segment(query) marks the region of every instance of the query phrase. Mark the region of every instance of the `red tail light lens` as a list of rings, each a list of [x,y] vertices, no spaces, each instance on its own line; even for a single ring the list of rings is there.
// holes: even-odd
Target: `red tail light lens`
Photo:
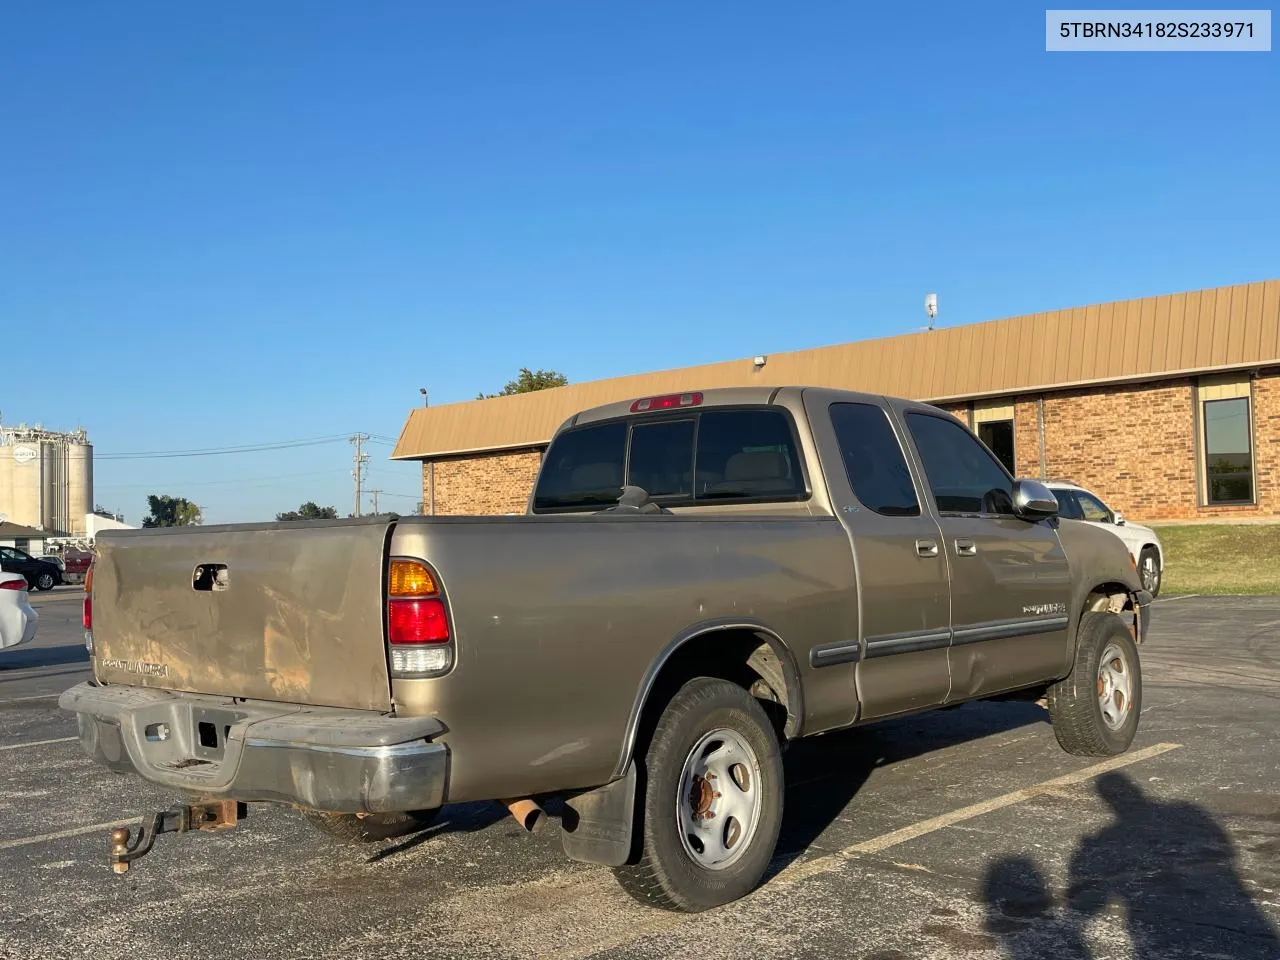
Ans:
[[[388,602],[388,638],[392,645],[448,643],[450,637],[448,622],[443,602],[436,598],[424,599],[393,599]]]
[[[0,589],[20,591],[24,591],[28,589],[28,585],[24,579],[15,579],[0,582]]]
[[[91,564],[86,572],[85,581],[85,591],[82,616],[83,628],[87,631],[92,631],[92,598],[91,594],[93,575],[93,567]]]

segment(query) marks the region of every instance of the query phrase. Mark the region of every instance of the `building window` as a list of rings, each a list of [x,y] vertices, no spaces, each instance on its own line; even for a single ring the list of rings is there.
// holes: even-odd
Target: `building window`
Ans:
[[[1016,466],[1014,440],[1014,406],[1010,404],[988,404],[975,404],[973,411],[973,428],[978,437],[992,452],[1011,474],[1017,475]]]
[[[1253,473],[1249,397],[1202,400],[1202,413],[1204,444],[1204,467],[1206,499],[1208,504],[1252,503],[1253,499]]]
[[[978,425],[978,436],[1011,473],[1015,473],[1016,469],[1014,457],[1014,425],[1012,420],[987,421]]]

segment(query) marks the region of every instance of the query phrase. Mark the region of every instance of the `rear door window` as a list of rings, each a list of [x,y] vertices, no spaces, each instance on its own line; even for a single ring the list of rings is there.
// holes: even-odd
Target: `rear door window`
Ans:
[[[861,403],[835,403],[830,406],[830,415],[850,485],[859,502],[877,513],[887,516],[919,516],[920,508],[913,481],[900,444],[884,410],[876,405]]]

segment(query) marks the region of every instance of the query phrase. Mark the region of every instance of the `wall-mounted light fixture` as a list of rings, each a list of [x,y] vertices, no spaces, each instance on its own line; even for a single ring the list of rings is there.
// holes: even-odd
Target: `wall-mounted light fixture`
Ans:
[[[753,365],[754,369],[759,370],[766,364],[768,359],[766,355],[756,355],[753,360]]]

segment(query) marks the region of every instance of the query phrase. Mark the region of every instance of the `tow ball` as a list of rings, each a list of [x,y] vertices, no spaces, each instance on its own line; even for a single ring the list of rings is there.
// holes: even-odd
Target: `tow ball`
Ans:
[[[169,809],[154,812],[132,833],[128,827],[116,827],[110,831],[110,862],[113,873],[124,874],[129,870],[131,863],[150,852],[157,836],[166,833],[183,833],[191,831],[219,831],[233,829],[247,814],[247,804],[231,800],[209,802],[175,806]]]

